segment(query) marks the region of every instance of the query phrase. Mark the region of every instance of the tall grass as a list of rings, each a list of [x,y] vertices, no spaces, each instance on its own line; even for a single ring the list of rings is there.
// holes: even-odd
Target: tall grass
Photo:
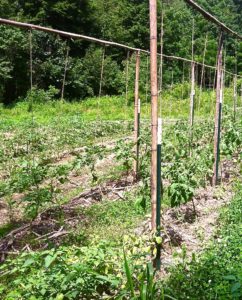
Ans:
[[[134,109],[131,95],[127,104],[124,94],[120,96],[105,96],[100,98],[91,98],[79,101],[69,102],[57,100],[41,101],[40,102],[34,101],[33,110],[35,122],[46,125],[54,119],[61,119],[78,117],[84,121],[89,121],[102,120],[106,121],[129,120],[133,120]],[[170,89],[165,90],[159,100],[158,106],[161,113],[162,118],[176,119],[180,118],[185,119],[189,117],[190,105],[190,84],[183,85],[179,84]],[[17,103],[11,107],[0,106],[0,119],[2,124],[7,124],[12,125],[26,122],[31,116],[29,112],[28,96],[26,99]],[[195,101],[195,118],[206,118],[214,116],[216,96],[214,90],[203,90],[201,96],[199,88],[197,86]],[[150,102],[150,97],[141,96],[141,110],[142,118],[149,119],[151,111]],[[233,88],[226,88],[224,94],[224,102],[232,107],[233,103]],[[201,103],[199,108],[199,98]],[[40,97],[38,93],[38,99]]]

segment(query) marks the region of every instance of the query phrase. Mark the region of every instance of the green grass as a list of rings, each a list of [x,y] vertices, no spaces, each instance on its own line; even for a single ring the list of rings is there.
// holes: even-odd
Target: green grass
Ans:
[[[109,202],[109,201],[94,205],[87,209],[85,212],[88,222],[87,226],[85,230],[85,235],[94,237],[95,239],[102,240],[116,241],[116,242],[120,243],[124,235],[132,234],[134,228],[138,226],[139,222],[144,218],[144,213],[141,208],[136,205],[134,200],[130,199],[130,196],[126,201],[118,199],[118,201],[113,202]],[[134,196],[132,194],[132,199]]]
[[[108,96],[100,98],[92,98],[77,102],[53,101],[48,101],[44,103],[34,103],[33,108],[33,114],[36,122],[46,126],[54,120],[64,120],[77,117],[81,120],[86,121],[92,121],[101,120],[106,121],[129,120],[133,120],[133,100],[131,97],[127,106],[126,103],[125,96]],[[189,114],[189,90],[187,90],[182,99],[181,94],[181,85],[177,85],[171,90],[166,90],[163,95],[162,100],[159,98],[159,107],[161,107],[162,115],[165,118],[188,118]],[[1,123],[0,127],[4,126],[12,126],[26,123],[31,120],[32,114],[28,110],[29,105],[27,100],[22,102],[17,103],[11,107],[0,107],[0,115]],[[199,93],[199,89],[197,88],[195,100],[197,109],[195,115],[204,117],[213,115],[215,103],[215,95],[214,91],[203,91],[201,97],[201,106],[198,111]],[[150,98],[146,101],[141,94],[141,113],[144,118],[150,118]],[[228,87],[225,91],[225,104],[231,104],[233,90]]]

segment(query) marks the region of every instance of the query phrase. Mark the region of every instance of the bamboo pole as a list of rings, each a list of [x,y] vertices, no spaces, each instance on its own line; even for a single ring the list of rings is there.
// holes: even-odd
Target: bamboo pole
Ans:
[[[36,25],[29,23],[17,22],[17,21],[0,18],[0,24],[13,26],[16,27],[25,29],[34,30],[45,32],[52,34],[55,34],[64,37],[68,38],[85,40],[91,42],[101,44],[107,46],[111,46],[133,51],[138,51],[138,50],[143,53],[150,54],[150,51],[149,51],[142,49],[132,47],[119,43],[100,39],[78,34],[73,33],[54,29],[37,25]],[[192,63],[193,61],[189,59],[181,57],[176,56],[172,56],[163,54],[162,56],[165,58],[169,59],[173,59]],[[216,69],[216,66],[212,66],[204,64],[206,68]],[[202,63],[195,61],[194,62],[197,66],[198,65],[202,66]],[[226,73],[233,75],[234,74],[228,71]],[[241,39],[237,36],[238,39],[242,40],[242,36]],[[242,78],[242,76],[238,75],[238,77]],[[161,55],[159,52],[157,55]]]
[[[107,46],[107,45],[121,48],[134,51],[140,50],[147,53],[147,51],[132,47],[123,44],[105,40],[83,35],[59,30],[47,27],[45,27],[28,23],[19,22],[17,21],[0,18],[0,24],[9,25],[14,26],[19,28],[36,30],[37,31],[41,31],[49,33],[58,35],[63,37],[75,39],[80,39],[100,44]]]
[[[223,99],[222,90],[223,86],[222,81],[223,59],[223,32],[221,32],[219,40],[218,48],[217,65],[217,75],[216,96],[216,102],[215,123],[214,144],[214,157],[213,178],[213,186],[217,185],[218,181],[218,171],[219,167],[220,151],[220,135],[221,125],[222,103],[222,97]]]
[[[182,76],[182,98],[179,102],[179,111],[181,111],[182,102],[184,99],[184,90],[185,76],[185,62],[183,62],[183,69],[182,73],[183,71]]]
[[[152,135],[151,172],[151,196],[152,214],[152,218],[151,222],[152,230],[155,231],[156,229],[156,222],[157,200],[157,138],[158,116],[158,91],[157,68],[157,0],[149,0],[150,20],[150,65],[151,87],[151,129]]]
[[[100,103],[99,104],[100,100],[102,93],[103,82],[104,68],[105,61],[106,47],[104,46],[102,54],[101,65],[100,79],[99,88],[99,97],[98,106]]]
[[[29,35],[29,50],[30,66],[30,89],[32,92],[33,88],[33,38],[32,31],[30,28]]]
[[[193,128],[194,122],[194,107],[195,89],[195,65],[196,64],[192,63],[191,70],[191,86],[190,103],[190,146],[192,143]]]
[[[194,107],[195,89],[195,64],[192,62],[191,66],[191,85],[190,104],[190,148],[189,146],[190,154],[191,156],[192,150],[193,130],[194,120]],[[194,58],[194,40],[195,26],[195,22],[193,18],[192,35],[192,60],[193,62]]]
[[[69,60],[69,46],[67,43],[66,54],[65,61],[64,72],[62,85],[61,94],[61,100],[65,99],[64,98],[65,85],[66,81],[66,76]]]
[[[135,82],[135,96],[134,115],[134,135],[135,151],[136,157],[135,155],[134,168],[134,174],[136,179],[138,179],[139,159],[139,132],[140,112],[140,107],[139,92],[139,88],[140,68],[140,51],[137,51],[136,54],[136,63]]]
[[[127,52],[126,68],[126,75],[125,90],[126,104],[126,108],[128,104],[128,96],[129,80],[129,63],[130,55],[130,51]]]
[[[145,90],[146,88],[145,95],[146,111],[148,117],[149,111],[148,102],[148,98],[149,82],[149,57],[147,54],[146,61],[146,85]]]
[[[221,105],[220,110],[220,123],[221,125],[222,115],[222,105],[224,98],[224,91],[226,87],[226,71],[225,73],[226,65],[226,48],[224,51],[224,56],[223,61],[224,61],[223,65],[224,65],[223,69],[221,73],[221,84],[220,101]],[[221,170],[221,185],[223,182],[223,170],[222,165],[220,166]],[[220,141],[222,138],[222,130],[220,130]]]
[[[54,29],[37,25],[36,25],[29,23],[17,22],[17,21],[0,18],[0,24],[12,26],[25,29],[34,30],[45,32],[52,34],[54,34],[67,38],[86,40],[87,41],[100,44],[107,46],[111,46],[133,51],[138,51],[138,50],[143,53],[150,54],[150,51],[145,50],[143,49],[131,47],[120,43],[109,41],[78,34],[73,33]],[[202,65],[202,63],[185,58],[176,56],[173,56],[157,53],[158,56],[162,55],[164,59],[165,58],[169,59],[173,59],[191,63],[193,62],[197,65],[203,66]],[[216,69],[216,66],[213,66],[205,64],[204,66],[207,68]],[[228,74],[234,75],[234,74],[228,71],[225,72]],[[242,76],[237,74],[237,78],[242,78]],[[241,39],[237,36],[238,39],[242,40],[242,36]]]
[[[206,34],[205,43],[203,57],[203,63],[201,76],[200,87],[199,102],[199,110],[200,112],[201,100],[202,94],[203,82],[205,70],[205,62],[207,47],[208,38],[208,34]]]
[[[170,104],[170,119],[172,119],[173,102],[172,100],[173,100],[172,98],[173,94],[174,82],[174,73],[173,68],[172,66],[171,74],[171,78],[172,80],[171,85],[171,89]]]
[[[194,1],[192,0],[185,0],[186,3],[191,6],[196,10],[200,12],[203,16],[203,17],[211,22],[212,22],[222,30],[232,35],[237,38],[237,39],[242,40],[242,36],[234,31],[228,27],[223,23],[221,22],[215,17],[206,11]]]
[[[192,129],[194,122],[194,106],[195,90],[195,65],[196,64],[192,63],[191,70],[191,86],[190,103],[190,125]]]
[[[160,48],[160,77],[159,86],[160,110],[160,117],[162,114],[162,103],[163,81],[163,53],[164,43],[163,39],[164,35],[164,16],[163,7],[163,3],[162,1],[162,6],[161,21],[161,25]]]
[[[237,77],[238,76],[234,75],[233,86],[234,84],[234,88],[233,103],[233,114],[234,122],[236,121],[236,117],[237,103]]]

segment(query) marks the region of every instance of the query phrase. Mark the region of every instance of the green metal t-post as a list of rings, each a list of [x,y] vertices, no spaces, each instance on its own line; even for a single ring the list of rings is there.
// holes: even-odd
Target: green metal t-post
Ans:
[[[162,183],[161,170],[161,153],[162,133],[162,119],[160,118],[158,119],[157,146],[157,199],[156,218],[156,231],[157,237],[160,237],[161,221],[161,203],[163,191]],[[161,258],[160,260],[161,252],[161,244],[157,242],[157,246],[156,265],[156,269],[159,270],[161,266]]]

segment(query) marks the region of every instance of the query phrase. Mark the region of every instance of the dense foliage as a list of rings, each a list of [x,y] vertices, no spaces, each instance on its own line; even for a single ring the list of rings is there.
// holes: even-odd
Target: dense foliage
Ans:
[[[107,1],[99,0],[65,1],[61,0],[49,1],[15,1],[1,0],[0,5],[0,17],[5,18],[15,19],[53,27],[59,29],[93,36],[123,43],[145,49],[149,49],[149,14],[148,1],[111,0]],[[66,52],[70,46],[70,54],[67,72],[65,97],[71,99],[82,99],[88,96],[98,95],[99,89],[99,82],[102,59],[102,47],[81,41],[67,41],[61,38],[43,33],[33,31],[33,76],[34,84],[39,88],[47,89],[50,85],[54,85],[59,91],[62,86]],[[182,0],[164,1],[165,22],[164,53],[191,58],[191,35],[192,19],[195,15],[195,57],[202,62],[205,36],[208,32],[208,48],[206,58],[207,63],[214,65],[216,60],[217,29],[210,25],[199,15],[186,6]],[[20,97],[25,95],[30,85],[29,75],[30,71],[29,52],[29,35],[28,31],[6,26],[1,26],[0,41],[0,102],[10,103]],[[108,46],[105,52],[103,94],[119,94],[125,91],[125,61],[127,54],[122,50]],[[223,1],[202,0],[198,2],[235,30],[241,31],[241,5],[237,0]],[[165,61],[164,84],[171,84],[172,76],[176,83],[181,80],[183,67],[181,63],[169,61]],[[242,54],[242,45],[237,45],[234,39],[228,37],[226,44],[227,52],[227,67],[233,72],[235,68],[235,49],[237,49],[239,58]],[[189,66],[185,66],[185,74],[189,76]],[[159,2],[159,27],[161,6]],[[133,91],[131,76],[130,87]],[[143,56],[144,65],[147,59]],[[241,73],[241,62],[238,66]],[[142,74],[147,72],[145,67]],[[210,75],[206,74],[207,80]]]

